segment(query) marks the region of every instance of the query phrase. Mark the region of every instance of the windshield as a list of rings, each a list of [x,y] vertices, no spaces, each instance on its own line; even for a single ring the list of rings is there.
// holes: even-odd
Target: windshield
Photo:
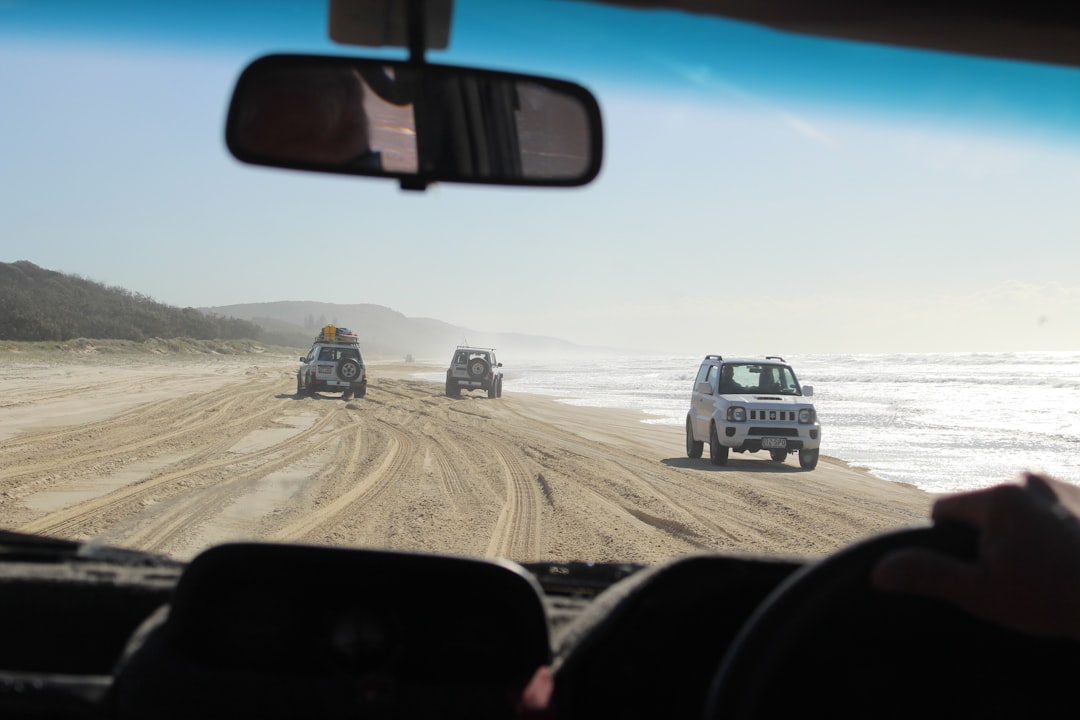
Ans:
[[[703,550],[823,555],[873,532],[925,522],[934,494],[990,486],[1031,468],[1080,481],[1080,214],[1080,69],[800,36],[705,15],[585,2],[457,0],[447,47],[427,53],[432,62],[543,75],[580,84],[597,96],[603,118],[604,162],[596,181],[575,189],[442,184],[414,193],[391,181],[243,165],[229,154],[223,135],[233,85],[248,62],[269,53],[316,53],[405,60],[402,48],[345,46],[328,38],[328,3],[57,2],[0,4],[0,379],[0,527],[191,557],[214,543],[244,539],[443,552],[526,561],[656,562]],[[727,409],[696,391],[704,357],[761,358],[711,366],[733,371],[722,392],[813,405],[791,424],[755,437],[723,433]],[[356,350],[332,350],[338,369],[310,369],[312,339],[330,325],[356,334]],[[389,109],[380,128],[387,162],[413,168],[415,140]],[[726,464],[709,463],[711,428],[717,431]]]
[[[739,363],[728,363],[719,368],[720,385],[718,390],[725,394],[752,394],[759,393],[800,394],[799,386],[792,370],[785,366]]]

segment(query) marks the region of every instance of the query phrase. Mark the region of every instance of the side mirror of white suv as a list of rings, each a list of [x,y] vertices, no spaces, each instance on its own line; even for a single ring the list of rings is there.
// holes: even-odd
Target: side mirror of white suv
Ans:
[[[708,382],[698,382],[695,387],[695,392],[701,394],[713,395],[713,392],[711,386]]]
[[[809,397],[813,396],[813,386],[809,385],[805,385],[807,386],[802,386],[802,393],[804,397]]]

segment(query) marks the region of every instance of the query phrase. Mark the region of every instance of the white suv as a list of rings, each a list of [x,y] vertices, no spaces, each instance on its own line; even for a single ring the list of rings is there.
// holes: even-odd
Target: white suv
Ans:
[[[365,396],[367,387],[366,369],[359,346],[357,336],[346,328],[340,328],[330,325],[325,327],[316,339],[307,355],[299,358],[301,364],[297,372],[297,395],[311,395],[318,391],[341,392],[344,400],[354,397],[361,398]]]
[[[814,393],[811,386],[800,387],[793,369],[781,357],[739,358],[707,354],[698,371],[686,420],[686,447],[688,458],[702,457],[704,444],[708,441],[712,465],[725,465],[730,451],[747,452],[768,451],[774,461],[783,462],[789,453],[798,453],[800,466],[808,471],[814,469],[818,462],[821,433],[813,403],[807,400]]]
[[[480,348],[468,346],[458,346],[455,350],[446,373],[445,392],[447,396],[457,398],[463,390],[484,389],[492,400],[502,396],[502,363],[497,361],[494,348]]]

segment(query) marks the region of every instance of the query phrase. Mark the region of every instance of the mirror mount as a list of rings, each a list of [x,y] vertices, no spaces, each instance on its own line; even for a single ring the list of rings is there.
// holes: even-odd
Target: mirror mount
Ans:
[[[426,45],[424,7],[424,0],[406,0],[406,5],[409,51],[409,64],[414,65],[422,65],[426,63]],[[400,179],[399,184],[400,189],[404,191],[426,191],[430,182],[422,174],[414,177]]]
[[[426,47],[424,6],[424,0],[408,0],[406,5],[409,50],[409,62],[415,64],[422,64],[426,61],[425,57]]]
[[[412,0],[329,0],[329,36],[332,41],[346,45],[372,47],[395,47],[409,50],[410,38],[408,16],[419,11],[411,9]],[[425,23],[423,33],[424,46],[426,50],[440,50],[449,47],[450,26],[453,10],[453,0],[423,0],[422,5]]]

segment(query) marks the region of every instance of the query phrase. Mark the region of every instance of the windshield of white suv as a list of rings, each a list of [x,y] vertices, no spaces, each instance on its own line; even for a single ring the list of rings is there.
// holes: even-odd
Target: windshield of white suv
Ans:
[[[799,394],[799,387],[794,374],[788,366],[726,363],[720,368],[720,394],[737,394],[742,393],[751,394],[764,393]]]

